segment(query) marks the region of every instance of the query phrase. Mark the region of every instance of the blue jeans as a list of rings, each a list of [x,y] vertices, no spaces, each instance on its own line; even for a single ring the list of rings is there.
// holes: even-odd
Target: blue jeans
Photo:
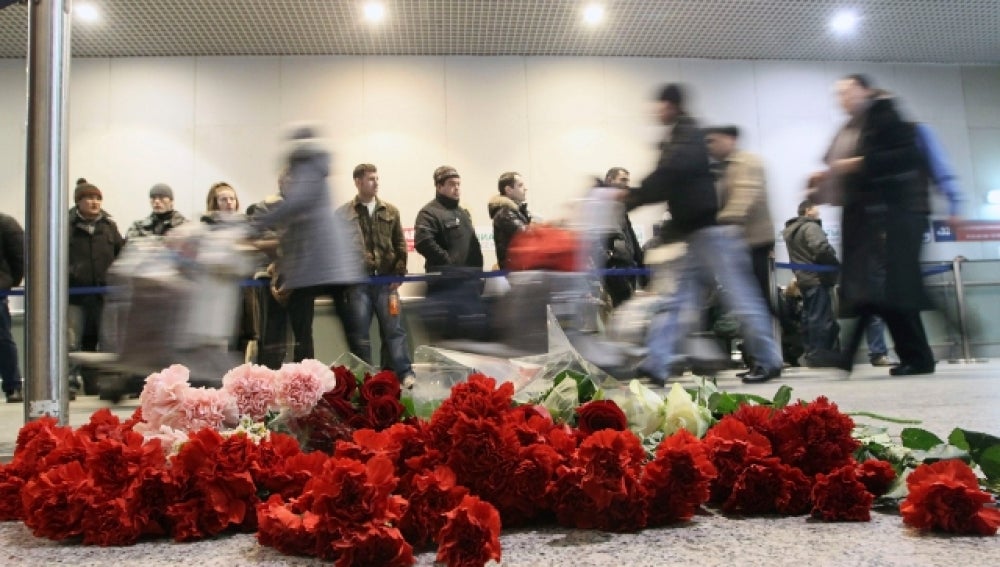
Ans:
[[[354,319],[352,326],[357,334],[352,342],[357,345],[360,352],[358,356],[370,364],[374,363],[372,359],[370,331],[373,316],[377,318],[381,343],[381,368],[393,370],[400,378],[413,372],[408,351],[407,338],[402,324],[401,313],[393,316],[389,311],[390,296],[396,292],[384,284],[378,285],[361,284],[352,287],[347,291],[351,315]]]
[[[721,285],[720,296],[724,308],[739,321],[744,341],[750,355],[765,372],[782,368],[782,358],[774,337],[769,311],[753,275],[749,250],[742,236],[741,228],[733,226],[712,226],[695,231],[686,238],[687,252],[676,275],[676,289],[673,295],[664,299],[659,310],[652,318],[647,336],[648,354],[639,369],[657,379],[664,380],[668,379],[670,367],[678,356],[675,352],[678,342],[700,323],[700,311],[695,307],[703,279],[714,278]]]
[[[22,388],[22,379],[19,369],[17,348],[11,332],[12,322],[6,296],[0,302],[0,379],[2,379],[2,389],[5,394],[10,394]]]
[[[887,355],[888,350],[885,340],[885,323],[879,316],[873,316],[870,322],[865,329],[866,340],[869,352],[869,358],[873,360],[881,356]]]
[[[834,317],[832,306],[831,288],[821,285],[801,289],[803,300],[802,323],[803,344],[807,358],[820,353],[829,353],[835,351],[839,334],[839,326]]]

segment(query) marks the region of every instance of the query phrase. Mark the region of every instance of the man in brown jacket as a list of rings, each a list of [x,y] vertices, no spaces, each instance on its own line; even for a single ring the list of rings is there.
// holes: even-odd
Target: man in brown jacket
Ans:
[[[709,154],[715,161],[713,167],[717,180],[716,184],[720,204],[717,220],[720,225],[730,224],[742,226],[746,241],[751,250],[753,273],[760,287],[763,297],[773,311],[770,300],[771,293],[768,274],[769,260],[774,251],[775,231],[769,210],[765,173],[761,159],[756,155],[738,148],[739,129],[734,126],[722,126],[706,129],[706,140]]]
[[[371,164],[358,164],[352,173],[358,195],[339,209],[341,213],[359,228],[365,266],[369,277],[386,276],[404,276],[407,271],[407,249],[398,209],[389,203],[378,198],[379,178],[376,166]],[[413,374],[406,336],[401,319],[400,299],[397,292],[400,282],[390,283],[367,283],[354,286],[348,291],[351,315],[356,318],[353,326],[360,335],[352,343],[361,348],[361,352],[355,354],[372,364],[371,342],[369,334],[373,315],[378,319],[381,342],[381,368],[393,370],[406,387],[412,386]]]

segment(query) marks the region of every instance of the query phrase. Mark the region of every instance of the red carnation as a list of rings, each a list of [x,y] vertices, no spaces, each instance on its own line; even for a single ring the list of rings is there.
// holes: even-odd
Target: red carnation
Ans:
[[[907,478],[909,494],[899,507],[904,523],[922,530],[939,530],[953,533],[983,535],[995,535],[1000,524],[1000,509],[983,506],[993,502],[992,496],[980,490],[975,473],[961,460],[946,460],[927,465],[920,465]]]
[[[837,406],[824,397],[819,397],[814,402],[807,404],[803,402],[786,407],[783,411],[773,417],[770,423],[775,454],[788,464],[802,469],[807,475],[812,476],[818,473],[827,473],[852,462],[852,455],[860,443],[852,437],[854,422],[850,417],[840,412]]]
[[[366,526],[356,526],[349,529],[344,529],[342,537],[333,540],[331,545],[333,552],[337,557],[334,567],[367,567],[371,566],[388,567],[407,567],[414,564],[415,560],[412,554],[413,548],[404,538],[397,528],[373,523]]]
[[[87,545],[116,546],[132,545],[137,542],[143,530],[144,522],[132,514],[129,504],[124,498],[115,498],[108,500],[93,503],[89,506],[81,524],[83,536],[83,543]]]
[[[283,553],[291,555],[304,555],[315,554],[317,547],[317,526],[320,522],[320,517],[308,511],[302,514],[294,513],[279,495],[273,495],[267,502],[259,505],[257,509],[258,530],[257,535],[258,541],[263,545],[272,547]]]
[[[22,504],[22,490],[25,484],[25,480],[14,470],[13,466],[9,465],[5,466],[0,463],[0,522],[22,520],[24,515]]]
[[[858,480],[862,482],[866,487],[866,489],[876,497],[881,496],[888,492],[892,484],[896,477],[896,473],[891,464],[885,461],[875,459],[871,459],[862,463],[857,466],[857,472]]]
[[[499,538],[500,530],[500,515],[492,505],[473,496],[466,495],[458,506],[446,514],[446,523],[438,535],[437,540],[439,544],[436,560],[452,567],[479,567],[491,560],[499,562],[501,558],[501,550]]]
[[[433,471],[423,474],[415,475],[411,483],[412,488],[408,496],[408,505],[399,526],[407,541],[418,547],[429,545],[444,526],[446,519],[445,514],[457,506],[469,490],[456,484],[454,471],[445,466],[439,466]]]
[[[395,373],[389,370],[385,370],[375,374],[374,376],[367,376],[364,381],[360,389],[361,398],[369,403],[377,399],[386,397],[398,400],[401,394],[401,388],[400,383]]]
[[[723,505],[724,510],[731,513],[736,512],[747,514],[764,514],[779,513],[789,515],[803,514],[809,510],[811,485],[808,478],[798,469],[782,463],[775,457],[753,459],[741,470],[729,496]]]
[[[870,521],[870,510],[874,497],[858,479],[856,469],[853,464],[849,464],[835,470],[828,474],[821,474],[816,475],[812,493],[813,504],[812,515],[827,521]]]
[[[701,505],[707,501],[710,495],[709,487],[717,472],[707,456],[704,446],[695,436],[683,428],[673,435],[663,440],[658,448],[656,458],[645,466],[641,483],[649,495],[649,525],[661,525],[690,519]]]
[[[577,408],[577,426],[581,433],[586,436],[596,431],[607,429],[618,431],[625,431],[628,427],[628,418],[615,402],[610,400],[596,400],[587,403]]]
[[[107,408],[101,408],[92,414],[88,423],[80,427],[76,431],[77,434],[91,440],[96,441],[109,438],[118,439],[122,438],[120,429],[121,423],[118,417]]]
[[[745,424],[749,431],[760,433],[768,437],[770,436],[771,426],[771,421],[774,416],[778,412],[769,406],[763,405],[755,405],[743,403],[730,415],[735,419]]]
[[[711,486],[711,501],[721,503],[727,500],[744,467],[753,459],[769,457],[771,453],[771,445],[765,437],[758,433],[751,433],[746,425],[731,416],[726,416],[721,421],[708,431],[703,441],[709,458],[716,469],[717,475]]]
[[[44,537],[55,540],[60,540],[79,535],[82,531],[81,522],[85,512],[94,495],[89,486],[88,475],[80,462],[70,462],[41,473],[26,484],[22,494],[22,502],[25,513],[24,523],[36,537]]]

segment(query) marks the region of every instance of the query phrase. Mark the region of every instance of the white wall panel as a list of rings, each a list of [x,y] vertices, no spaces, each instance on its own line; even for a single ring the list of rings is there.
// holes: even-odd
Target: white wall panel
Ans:
[[[71,139],[73,131],[80,129],[107,128],[109,124],[111,102],[110,59],[83,59],[72,61],[70,72],[69,98],[68,103],[69,121],[68,128]],[[27,85],[23,81],[18,87],[23,96]],[[26,106],[22,106],[22,116],[26,111]]]
[[[183,128],[190,129],[194,127],[195,111],[195,58],[138,58],[134,59],[112,59],[109,71],[109,124],[113,127]]]
[[[212,125],[248,125],[278,127],[280,123],[281,57],[205,57],[196,59],[195,78],[195,126]]]
[[[962,67],[962,82],[968,122],[972,128],[990,127],[1000,127],[1000,66],[985,67]]]

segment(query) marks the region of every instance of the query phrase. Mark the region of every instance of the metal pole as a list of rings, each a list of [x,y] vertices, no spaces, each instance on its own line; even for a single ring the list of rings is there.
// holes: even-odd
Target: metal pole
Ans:
[[[48,415],[56,417],[62,425],[68,422],[68,391],[66,334],[67,306],[67,278],[66,273],[68,238],[66,216],[67,191],[66,106],[68,83],[70,35],[70,0],[31,0],[29,4],[29,25],[27,71],[27,147],[26,186],[27,270],[25,307],[26,325],[25,420],[30,421]]]
[[[972,356],[971,345],[968,329],[966,305],[961,267],[962,263],[966,261],[966,258],[962,256],[956,256],[952,263],[957,306],[957,312],[962,350],[962,359],[948,361],[954,363],[964,363],[985,362],[985,359],[977,359]]]
[[[779,314],[779,301],[776,274],[776,265],[773,246],[768,257],[768,276],[767,280],[768,286],[768,295],[764,298],[768,301],[772,314]],[[777,316],[772,316],[772,330],[776,343],[780,350],[782,342],[782,338],[780,321]]]

